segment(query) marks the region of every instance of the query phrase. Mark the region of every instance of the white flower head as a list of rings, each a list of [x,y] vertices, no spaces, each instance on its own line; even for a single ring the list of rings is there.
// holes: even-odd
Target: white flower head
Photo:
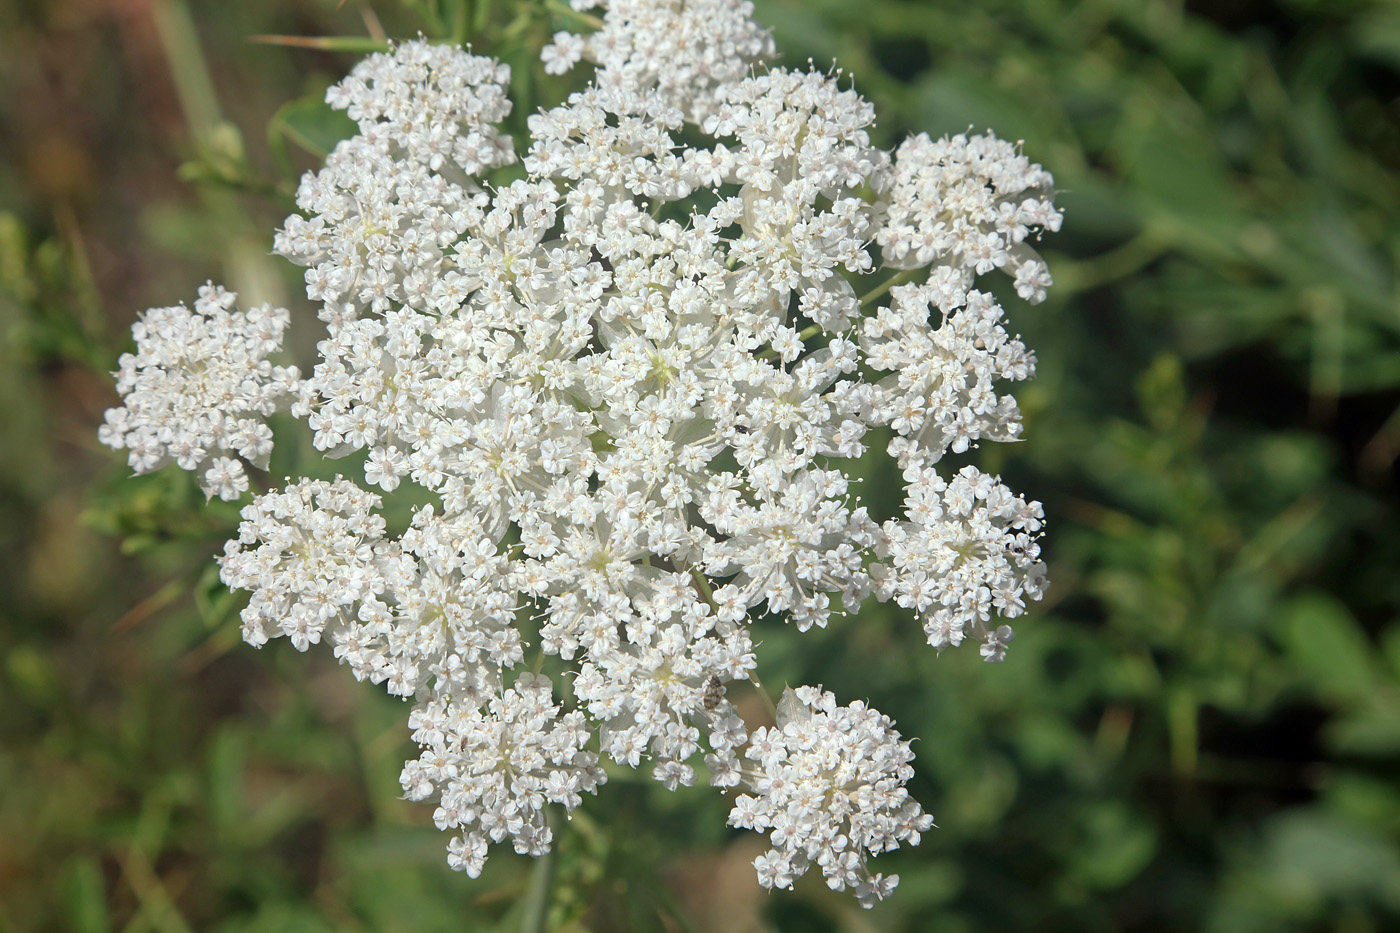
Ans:
[[[381,504],[379,498],[338,477],[334,482],[303,480],[259,497],[243,508],[238,538],[228,541],[220,561],[222,581],[232,588],[252,590],[252,597],[242,612],[244,640],[257,647],[273,637],[287,636],[300,652],[321,641],[324,632],[352,625],[355,605],[367,595],[383,588],[375,548],[384,536],[384,520],[373,511]]]
[[[728,690],[755,668],[766,614],[806,631],[855,616],[870,595],[908,609],[937,650],[973,637],[989,662],[1005,657],[1013,619],[1044,592],[1040,508],[974,467],[940,475],[941,460],[1021,436],[1020,409],[1003,385],[1032,376],[1035,360],[976,276],[1002,268],[1024,298],[1039,300],[1049,276],[1026,240],[1059,224],[1048,174],[995,136],[911,139],[893,157],[870,141],[876,110],[837,72],[752,69],[773,47],[741,0],[610,0],[594,33],[559,32],[543,54],[550,74],[592,60],[594,81],[559,105],[531,115],[520,153],[497,125],[509,114],[506,66],[466,51],[417,40],[368,58],[326,96],[360,128],[304,179],[274,248],[300,266],[326,332],[310,377],[270,366],[288,313],[231,311],[232,296],[211,286],[194,307],[147,311],[119,378],[128,405],[109,413],[102,440],[128,450],[139,472],[173,459],[226,499],[249,487],[239,459],[264,466],[272,439],[262,419],[287,397],[327,458],[363,452],[364,483],[299,479],[253,500],[220,562],[225,583],[250,592],[243,637],[256,646],[283,635],[300,651],[324,641],[354,674],[414,703],[409,720],[423,752],[402,771],[409,799],[436,798],[452,867],[479,874],[492,842],[537,855],[552,843],[545,805],[574,807],[603,781],[599,759],[649,770],[667,788],[693,783],[702,757],[713,786],[742,788],[729,822],[767,833],[772,847],[754,863],[764,887],[786,887],[811,866],[869,907],[899,881],[868,870],[869,857],[917,839],[933,822],[906,793],[913,755],[887,716],[806,686],[784,696],[777,726],[750,732]],[[904,508],[883,523],[871,518],[849,462],[867,456],[871,428],[888,428],[886,452],[905,477]],[[388,532],[379,494],[421,503],[401,534]],[[569,668],[571,696],[556,703],[549,679],[521,671],[546,663]],[[518,159],[525,177],[492,186],[489,173]]]
[[[605,10],[600,28],[584,37],[559,32],[542,54],[548,71],[558,74],[568,71],[581,58],[597,64],[597,85],[636,94],[656,89],[667,102],[683,111],[691,122],[701,122],[714,108],[721,89],[744,78],[753,64],[772,58],[775,50],[769,32],[752,19],[753,6],[748,0],[602,0],[573,4],[578,9],[600,7]]]
[[[435,795],[439,805],[433,818],[440,829],[458,833],[449,846],[449,866],[477,878],[486,860],[489,843],[510,839],[516,852],[537,856],[548,850],[554,836],[543,815],[547,803],[561,804],[569,811],[580,804],[582,793],[592,793],[607,780],[595,753],[583,750],[591,735],[581,712],[562,713],[553,700],[551,682],[544,676],[525,673],[509,688],[489,700],[485,708],[463,707],[441,699],[416,710],[410,720],[414,739],[424,748],[418,760],[407,762],[400,779],[407,798],[420,801]]]
[[[1027,242],[1029,235],[1042,229],[1058,231],[1063,216],[1053,205],[1053,177],[1038,164],[1031,163],[1016,146],[989,133],[971,136],[959,134],[934,141],[922,133],[905,141],[896,151],[887,220],[876,240],[884,251],[884,262],[892,268],[947,267],[959,273],[965,283],[994,269],[1005,269],[1014,275],[1019,296],[1035,304],[1042,300],[1051,281],[1045,263]]]
[[[266,304],[243,312],[232,309],[237,295],[211,283],[200,288],[193,310],[182,305],[146,310],[133,327],[137,351],[121,355],[116,378],[125,405],[108,410],[98,439],[110,447],[129,450],[128,463],[137,474],[151,472],[173,461],[181,469],[194,471],[207,495],[235,501],[249,488],[243,465],[229,454],[266,469],[273,438],[263,419],[285,405],[298,386],[299,373],[295,367],[274,366],[267,358],[280,352],[289,313]]]
[[[869,872],[868,858],[903,844],[915,845],[934,822],[908,794],[904,786],[913,774],[913,754],[888,717],[858,702],[839,707],[832,693],[809,687],[785,690],[776,727],[757,729],[743,755],[754,765],[744,771],[743,786],[753,792],[737,796],[728,823],[768,834],[772,848],[753,862],[763,887],[787,888],[813,865],[819,866],[829,887],[837,891],[852,888],[866,907],[888,895],[898,883],[898,876],[886,877]]]

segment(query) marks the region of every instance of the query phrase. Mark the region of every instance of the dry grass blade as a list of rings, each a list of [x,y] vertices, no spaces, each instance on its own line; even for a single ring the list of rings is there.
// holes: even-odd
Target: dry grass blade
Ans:
[[[384,51],[389,48],[388,40],[368,37],[317,37],[265,34],[249,36],[247,40],[253,43],[338,52],[352,52],[359,53]]]

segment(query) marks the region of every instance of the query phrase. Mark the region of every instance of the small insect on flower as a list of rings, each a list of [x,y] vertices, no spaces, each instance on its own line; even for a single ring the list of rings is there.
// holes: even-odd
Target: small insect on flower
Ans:
[[[711,673],[705,685],[702,704],[705,710],[714,711],[723,699],[725,694],[725,689],[718,675]]]

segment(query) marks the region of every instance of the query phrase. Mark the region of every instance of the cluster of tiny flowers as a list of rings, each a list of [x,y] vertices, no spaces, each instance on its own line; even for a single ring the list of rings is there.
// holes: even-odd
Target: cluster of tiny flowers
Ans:
[[[1042,228],[1057,232],[1063,216],[1053,205],[1051,175],[1019,152],[1016,146],[988,134],[969,137],[963,134],[934,141],[922,133],[905,141],[896,151],[888,220],[877,239],[891,268],[916,268],[934,263],[954,271],[963,288],[976,276],[1002,267],[1013,274],[1018,295],[1034,304],[1042,301],[1052,280],[1043,261],[1026,241],[1028,233]]]
[[[112,448],[129,450],[128,463],[137,474],[152,472],[172,462],[182,469],[195,472],[205,493],[232,502],[249,490],[249,480],[239,457],[260,468],[266,468],[274,438],[264,419],[286,403],[300,380],[296,367],[273,366],[268,357],[280,352],[290,313],[266,304],[244,312],[232,310],[237,295],[211,283],[200,288],[193,311],[182,305],[146,310],[132,328],[138,351],[121,355],[116,379],[125,405],[107,410],[98,440]]]
[[[885,715],[807,686],[785,696],[776,728],[750,729],[727,694],[730,683],[755,679],[756,623],[768,616],[806,631],[855,614],[870,595],[910,609],[937,650],[974,638],[988,661],[1003,659],[1015,617],[1044,592],[1040,508],[972,466],[943,477],[942,458],[1020,436],[1020,410],[1000,385],[1032,376],[1035,362],[977,276],[1005,268],[1023,296],[1038,301],[1049,278],[1026,240],[1059,224],[1048,174],[994,136],[910,141],[892,157],[869,140],[875,110],[834,73],[752,69],[772,48],[744,2],[612,0],[591,35],[559,34],[543,56],[560,73],[585,56],[598,65],[593,82],[559,106],[529,116],[530,143],[517,155],[497,125],[508,115],[508,68],[491,59],[417,40],[368,58],[326,96],[360,125],[303,184],[274,249],[301,267],[327,333],[310,377],[268,367],[286,313],[224,315],[228,295],[211,289],[196,308],[149,311],[121,380],[129,401],[104,430],[145,470],[172,456],[189,469],[222,447],[264,466],[265,449],[244,444],[244,421],[286,393],[327,457],[364,452],[364,483],[388,496],[406,482],[427,500],[400,534],[389,533],[380,496],[348,478],[296,481],[251,501],[220,562],[225,583],[252,594],[242,617],[244,638],[254,646],[284,636],[300,651],[325,641],[353,673],[415,703],[409,722],[423,753],[402,771],[409,799],[436,799],[453,867],[479,874],[492,842],[537,855],[552,843],[546,803],[572,808],[604,782],[603,764],[648,768],[669,789],[703,780],[737,794],[731,824],[769,833],[772,849],[754,864],[765,887],[787,887],[811,865],[870,907],[898,882],[868,871],[868,857],[917,841],[933,822],[905,792],[913,754]],[[868,513],[849,468],[866,455],[872,428],[904,476],[904,511],[883,521]],[[526,177],[492,187],[487,172],[518,160]],[[560,684],[526,669],[568,669]]]
[[[682,110],[692,121],[701,122],[714,106],[717,89],[744,79],[753,64],[773,56],[772,36],[752,19],[752,4],[746,0],[571,0],[572,9],[581,11],[602,7],[608,12],[595,31],[582,35],[561,30],[541,54],[547,72],[563,75],[584,59],[597,65],[595,83],[635,94],[655,90],[670,104]]]
[[[1024,613],[1026,599],[1040,599],[1045,589],[1044,566],[1040,561],[1037,540],[1044,516],[1039,503],[1022,500],[992,478],[967,465],[947,484],[933,468],[908,467],[905,471],[907,521],[888,520],[882,527],[875,552],[882,561],[872,568],[877,599],[894,601],[918,614],[930,644],[936,648],[960,644],[970,631],[983,641],[981,655],[989,661],[1002,661],[1013,634],[1009,625],[992,626],[992,614],[1011,619]]]
[[[876,384],[871,394],[870,414],[874,422],[889,425],[899,437],[889,448],[902,468],[936,463],[946,452],[963,453],[980,439],[1007,441],[1017,439],[1021,430],[1020,413],[1012,396],[996,396],[996,381],[1027,379],[1033,368],[1033,359],[1020,341],[1009,337],[1001,324],[1002,310],[991,296],[977,291],[944,296],[935,285],[905,285],[892,288],[892,303],[862,320],[861,343],[867,365],[876,370],[893,373]],[[937,329],[930,325],[931,308],[937,308],[943,320]]]
[[[270,634],[289,638],[299,651],[320,642],[328,623],[344,621],[347,607],[353,607],[362,593],[374,589],[378,578],[374,545],[382,538],[385,522],[374,510],[382,504],[380,498],[339,477],[335,482],[304,480],[260,497],[243,508],[238,538],[227,543],[222,564],[222,577],[229,586],[254,593],[242,614],[244,640],[255,647],[267,643]]]
[[[918,845],[920,834],[933,826],[933,820],[908,794],[904,785],[913,774],[913,753],[886,716],[860,702],[838,707],[834,694],[813,687],[788,690],[779,705],[776,727],[756,729],[745,756],[754,766],[743,774],[755,794],[739,794],[729,817],[730,825],[768,833],[773,848],[755,860],[760,882],[766,888],[787,888],[814,863],[832,890],[854,889],[862,905],[868,907],[887,896],[898,883],[898,876],[872,875],[867,866],[867,856],[897,848],[902,843]]]
[[[507,690],[491,698],[483,708],[440,699],[416,708],[410,717],[413,739],[424,748],[419,759],[407,763],[400,780],[408,800],[422,801],[437,791],[441,802],[433,817],[439,829],[462,832],[448,844],[450,866],[477,878],[485,862],[489,842],[500,842],[509,837],[518,853],[536,856],[548,851],[553,836],[544,814],[545,803],[557,803],[571,811],[582,802],[580,792],[592,792],[607,779],[594,752],[583,750],[591,734],[582,712],[560,713],[549,678],[525,672]]]

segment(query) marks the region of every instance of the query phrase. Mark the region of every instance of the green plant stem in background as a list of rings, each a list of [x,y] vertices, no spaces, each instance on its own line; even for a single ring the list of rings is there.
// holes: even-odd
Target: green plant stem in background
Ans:
[[[170,68],[182,110],[188,123],[191,136],[197,146],[207,145],[222,120],[218,99],[200,44],[199,38],[185,0],[152,0],[150,7],[153,20]]]
[[[520,928],[520,933],[545,933],[551,899],[551,892],[556,872],[556,851],[552,848],[536,859],[529,876],[529,884],[523,902],[523,910]],[[547,818],[547,825],[554,829],[557,822],[552,814]]]

